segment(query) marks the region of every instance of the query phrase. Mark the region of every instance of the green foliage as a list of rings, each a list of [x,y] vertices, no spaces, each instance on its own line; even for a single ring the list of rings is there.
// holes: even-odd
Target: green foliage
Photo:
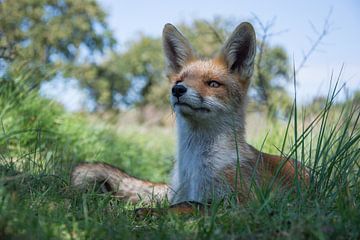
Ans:
[[[26,71],[33,70],[33,80],[32,85],[39,85],[39,80],[50,79],[49,70],[58,70],[68,63],[73,63],[80,59],[80,49],[91,52],[102,51],[113,44],[114,42],[105,22],[105,14],[94,0],[85,1],[81,0],[20,0],[16,1],[8,0],[3,0],[0,5],[0,59],[7,59],[8,67],[8,71],[12,72],[12,68],[22,64]]]
[[[151,93],[155,87],[162,87],[165,81],[163,73],[164,67],[164,63],[161,42],[159,38],[154,38],[146,36],[141,36],[138,41],[130,42],[127,51],[120,57],[127,65],[128,76],[132,79],[133,82],[137,81],[144,82],[143,86],[140,92],[139,91],[140,96],[144,98],[146,103],[147,98]],[[162,98],[161,101],[163,101],[168,98]]]
[[[133,131],[123,130],[119,131],[109,126],[98,124],[94,126],[79,115],[69,115],[57,104],[51,101],[40,98],[36,92],[29,90],[26,77],[22,77],[18,82],[12,79],[0,79],[0,116],[2,131],[0,136],[1,164],[10,168],[17,172],[28,171],[32,174],[44,173],[49,174],[64,174],[68,176],[71,167],[79,161],[95,161],[108,162],[118,166],[134,175],[159,181],[164,181],[165,172],[169,172],[172,160],[173,151],[172,144],[173,140],[164,134],[163,141],[155,142],[151,141],[155,136],[162,135],[158,131],[150,132],[146,135],[138,135]],[[161,171],[149,175],[147,171],[151,165],[155,169],[161,168]]]
[[[210,22],[203,20],[198,19],[189,24],[185,23],[179,24],[178,26],[181,31],[189,40],[194,48],[201,56],[210,57],[217,53],[219,51],[227,37],[234,29],[233,29],[236,23],[217,17]]]
[[[261,42],[257,44],[261,46],[262,51],[258,53],[256,60],[254,76],[253,78],[254,82],[253,86],[256,93],[254,99],[267,107],[268,114],[271,116],[280,113],[287,114],[290,112],[291,102],[290,98],[285,88],[286,83],[289,82],[289,69],[288,56],[284,49],[278,46],[271,47]]]
[[[80,79],[80,84],[82,88],[88,90],[89,95],[96,103],[96,110],[107,110],[116,109],[120,103],[124,103],[125,101],[123,97],[127,92],[130,88],[131,84],[130,78],[126,74],[126,66],[124,61],[114,61],[111,59],[98,64],[89,64],[89,63],[78,66],[73,67],[69,70],[70,74],[74,76],[78,79]]]
[[[91,97],[96,101],[98,109],[105,110],[117,109],[120,103],[130,105],[137,103],[144,104],[149,103],[148,97],[152,97],[154,89],[156,93],[155,86],[165,90],[166,81],[163,72],[164,67],[161,43],[160,38],[153,38],[146,36],[141,36],[139,39],[128,43],[127,49],[122,53],[112,53],[109,58],[100,64],[84,65],[80,68],[76,66],[71,72],[79,79],[82,86],[89,90]],[[165,98],[157,99],[157,106],[164,106],[164,99],[167,99],[167,93],[168,89],[166,87],[166,94],[162,95]]]

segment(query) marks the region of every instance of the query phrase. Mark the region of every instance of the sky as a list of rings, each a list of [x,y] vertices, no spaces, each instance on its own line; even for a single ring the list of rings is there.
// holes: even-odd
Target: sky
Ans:
[[[299,1],[279,0],[264,1],[256,0],[241,1],[231,0],[218,1],[212,0],[184,0],[180,1],[148,0],[137,1],[121,0],[98,0],[100,4],[108,14],[107,21],[119,44],[119,49],[123,49],[127,41],[136,38],[140,32],[154,36],[160,36],[164,24],[168,22],[175,24],[186,21],[190,23],[192,19],[205,19],[210,20],[217,16],[240,21],[249,21],[254,23],[254,14],[263,22],[270,21],[275,18],[275,22],[271,32],[283,32],[270,38],[270,44],[284,46],[296,67],[303,58],[303,53],[310,49],[317,36],[313,30],[312,25],[321,30],[327,17],[331,11],[329,20],[330,28],[329,34],[325,37],[321,44],[308,60],[297,76],[297,92],[298,98],[301,103],[309,102],[314,96],[324,95],[328,92],[332,71],[337,78],[343,64],[344,67],[340,80],[346,84],[347,92],[352,92],[356,89],[360,89],[360,0],[318,0],[314,1],[306,0]],[[83,101],[83,95],[76,94],[74,82],[69,89],[71,93],[62,97],[61,101],[70,108],[78,107],[79,101]],[[293,89],[290,83],[288,88],[291,93]],[[51,91],[47,94],[52,96]]]

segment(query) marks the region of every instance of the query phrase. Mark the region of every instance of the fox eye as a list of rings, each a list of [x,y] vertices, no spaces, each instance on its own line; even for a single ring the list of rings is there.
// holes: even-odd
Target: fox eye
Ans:
[[[208,81],[207,83],[209,87],[213,88],[217,88],[221,86],[221,83],[217,82],[218,81],[210,80],[212,81]]]

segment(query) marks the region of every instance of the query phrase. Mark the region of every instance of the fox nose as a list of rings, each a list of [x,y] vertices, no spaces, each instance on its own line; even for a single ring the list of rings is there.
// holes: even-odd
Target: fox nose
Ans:
[[[172,89],[172,95],[178,98],[185,94],[187,90],[187,88],[185,86],[181,85],[175,85]]]

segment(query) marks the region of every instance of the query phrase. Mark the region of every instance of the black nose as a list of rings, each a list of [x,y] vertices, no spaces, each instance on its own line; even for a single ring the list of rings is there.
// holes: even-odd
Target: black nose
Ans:
[[[172,95],[179,98],[180,97],[186,93],[187,89],[185,86],[181,85],[175,85],[172,89]]]

